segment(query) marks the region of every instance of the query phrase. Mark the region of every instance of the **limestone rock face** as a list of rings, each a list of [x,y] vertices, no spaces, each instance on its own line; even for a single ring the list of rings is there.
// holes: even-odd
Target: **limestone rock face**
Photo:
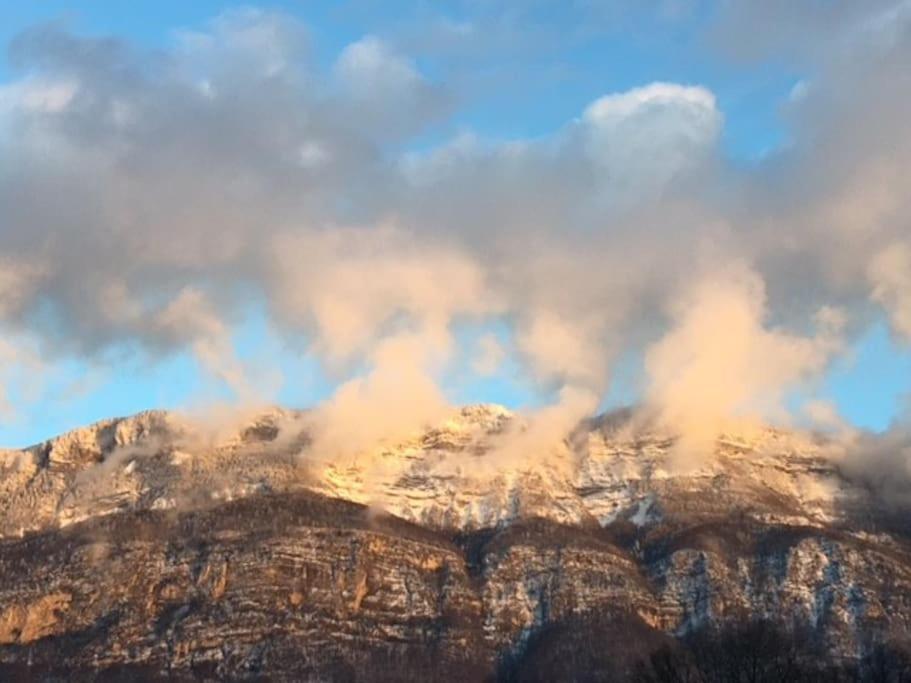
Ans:
[[[251,417],[238,430],[207,430],[171,414],[153,412],[97,424],[22,451],[0,451],[0,670],[19,678],[269,678],[281,680],[481,680],[497,678],[546,642],[575,643],[574,648],[611,649],[618,679],[630,672],[636,656],[653,644],[702,626],[755,616],[806,624],[833,658],[858,658],[879,637],[911,634],[911,547],[907,512],[885,507],[868,488],[844,476],[823,442],[805,435],[768,430],[746,436],[722,435],[715,453],[685,473],[668,465],[672,440],[662,434],[616,428],[606,419],[583,425],[565,442],[517,455],[509,439],[523,430],[521,419],[498,406],[472,406],[457,411],[445,422],[355,457],[333,458],[309,441],[310,415],[278,409]]]

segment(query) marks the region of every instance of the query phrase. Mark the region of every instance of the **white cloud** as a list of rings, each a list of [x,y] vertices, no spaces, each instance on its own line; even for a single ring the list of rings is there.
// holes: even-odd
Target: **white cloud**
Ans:
[[[911,245],[896,243],[877,253],[870,264],[868,274],[872,287],[872,298],[883,306],[890,316],[894,331],[911,344]]]
[[[77,93],[79,87],[77,82],[73,80],[51,80],[29,77],[5,86],[0,86],[0,112],[7,111],[22,110],[26,112],[52,114],[61,112],[68,107]]]
[[[489,333],[481,337],[477,343],[478,348],[477,353],[472,363],[472,370],[480,376],[487,376],[494,375],[498,370],[507,355],[507,351],[499,340],[496,335]]]
[[[345,47],[338,59],[335,67],[337,75],[347,87],[359,96],[370,98],[401,94],[403,92],[408,92],[422,83],[423,79],[410,61],[397,54],[386,44],[374,36],[368,36]]]
[[[601,97],[587,107],[582,116],[587,150],[597,168],[605,175],[608,182],[620,186],[619,198],[627,202],[639,192],[661,188],[679,174],[704,162],[713,151],[722,128],[723,118],[716,105],[715,95],[705,88],[667,83],[653,83],[643,87]]]
[[[429,119],[435,118],[443,109],[445,101],[443,93],[426,79],[411,60],[396,52],[391,46],[374,36],[367,36],[343,48],[333,68],[335,78],[345,96],[352,100],[346,115],[353,126],[361,130],[380,131],[387,137],[394,137],[417,131]]]

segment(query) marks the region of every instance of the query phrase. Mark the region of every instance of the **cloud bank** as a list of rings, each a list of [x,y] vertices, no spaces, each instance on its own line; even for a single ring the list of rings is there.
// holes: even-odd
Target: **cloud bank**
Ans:
[[[793,142],[754,166],[727,160],[720,144],[726,122],[714,93],[702,85],[656,82],[600,96],[546,136],[502,141],[461,129],[432,144],[468,104],[454,45],[479,28],[466,23],[451,37],[453,67],[432,78],[400,45],[421,46],[368,34],[343,48],[327,69],[314,57],[311,31],[291,16],[249,9],[225,13],[203,28],[179,32],[169,48],[151,52],[118,38],[84,37],[55,22],[26,30],[8,48],[16,77],[0,89],[0,329],[6,339],[28,338],[44,357],[106,358],[112,351],[153,357],[188,349],[243,401],[269,400],[237,354],[231,337],[252,305],[266,311],[276,334],[305,346],[339,382],[336,395],[317,411],[322,418],[314,440],[324,452],[353,453],[373,441],[394,438],[440,415],[446,400],[440,378],[461,356],[456,330],[506,324],[509,342],[485,340],[483,359],[464,363],[465,371],[489,376],[506,357],[518,361],[529,381],[557,398],[539,431],[566,431],[596,409],[624,352],[645,353],[644,404],[684,438],[685,450],[698,451],[726,419],[781,419],[792,391],[811,385],[872,319],[885,314],[897,335],[911,341],[911,214],[905,176],[911,157],[911,74],[911,21],[903,3],[871,3],[868,10],[830,16],[834,47],[803,46],[799,54],[814,74],[784,110]],[[753,3],[732,3],[716,24],[734,38],[744,25],[771,19],[750,14]],[[735,53],[737,59],[758,59],[774,48],[755,40]],[[2,359],[10,367],[18,357],[5,342]]]

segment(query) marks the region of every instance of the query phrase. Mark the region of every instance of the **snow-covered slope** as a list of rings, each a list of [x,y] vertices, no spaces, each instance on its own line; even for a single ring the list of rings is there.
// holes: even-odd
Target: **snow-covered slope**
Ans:
[[[245,420],[241,428],[223,432],[159,411],[96,423],[25,450],[0,452],[0,533],[7,536],[130,509],[156,509],[202,505],[270,490],[308,489],[330,496],[379,507],[404,519],[432,527],[465,530],[489,527],[523,517],[540,517],[567,524],[604,526],[625,521],[640,527],[655,523],[667,515],[710,516],[738,509],[756,519],[800,525],[831,524],[870,494],[841,476],[837,468],[810,436],[767,429],[746,437],[720,436],[715,454],[691,471],[677,471],[668,457],[673,442],[666,435],[628,428],[607,418],[580,427],[570,440],[517,454],[507,444],[525,427],[522,418],[497,405],[478,405],[455,410],[448,420],[398,443],[377,445],[372,451],[340,458],[310,450],[304,413],[274,409]]]

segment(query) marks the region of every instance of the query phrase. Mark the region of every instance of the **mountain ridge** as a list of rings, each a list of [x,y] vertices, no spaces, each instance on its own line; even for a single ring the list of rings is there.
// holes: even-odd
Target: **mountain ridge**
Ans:
[[[861,488],[848,488],[849,483],[810,435],[767,428],[753,434],[752,440],[722,435],[716,443],[716,454],[685,473],[671,471],[668,461],[673,439],[665,433],[628,430],[610,414],[581,423],[569,440],[542,444],[539,451],[498,461],[505,430],[522,431],[522,418],[501,406],[482,404],[454,410],[451,416],[434,427],[415,431],[412,437],[378,446],[365,453],[337,458],[308,451],[306,412],[273,408],[250,415],[230,429],[192,421],[167,411],[146,411],[132,416],[108,419],[71,431],[25,449],[0,451],[7,499],[23,493],[32,505],[59,488],[55,510],[74,506],[100,482],[113,487],[95,497],[122,497],[131,491],[135,504],[176,505],[167,495],[183,479],[195,488],[209,488],[208,495],[232,497],[265,488],[303,487],[331,496],[379,506],[410,521],[450,528],[484,527],[523,514],[523,502],[531,504],[535,514],[578,524],[591,516],[604,526],[620,514],[644,524],[650,515],[649,495],[672,479],[695,481],[712,477],[734,479],[741,485],[755,484],[767,498],[785,486],[788,497],[799,502],[800,521],[827,521],[834,494],[861,496]],[[144,465],[158,465],[149,474],[146,488],[127,485],[131,479],[142,479]],[[216,486],[212,470],[221,469],[222,486]],[[529,500],[531,493],[548,499],[536,505]],[[494,481],[499,498],[486,489]],[[165,489],[149,501],[152,488]],[[15,487],[39,488],[41,492],[19,490]]]
[[[911,542],[906,511],[888,507],[870,488],[846,475],[815,436],[769,429],[719,438],[713,454],[685,473],[668,469],[674,440],[661,432],[627,429],[622,418],[587,421],[567,440],[542,445],[537,457],[517,458],[501,445],[523,418],[494,405],[455,409],[449,419],[390,445],[335,461],[312,451],[310,413],[274,409],[250,417],[227,431],[217,424],[202,428],[163,411],[109,420],[0,457],[0,531],[0,665],[48,672],[62,656],[89,679],[128,670],[130,676],[323,678],[396,679],[463,673],[465,681],[498,678],[530,661],[550,661],[570,642],[589,642],[585,633],[639,632],[646,645],[588,646],[587,656],[608,658],[617,681],[632,675],[636,658],[693,633],[754,617],[803,626],[831,661],[857,661],[880,643],[906,640],[911,632]]]

